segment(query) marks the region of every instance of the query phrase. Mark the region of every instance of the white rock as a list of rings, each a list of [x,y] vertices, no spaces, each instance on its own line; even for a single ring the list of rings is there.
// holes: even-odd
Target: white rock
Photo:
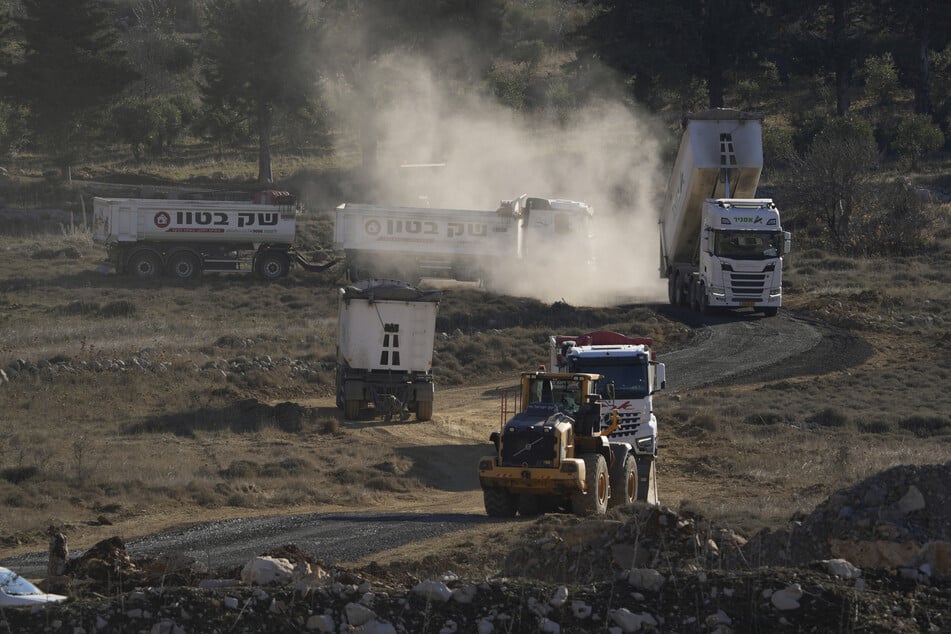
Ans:
[[[477,627],[477,634],[491,634],[494,632],[495,628],[493,624],[490,620],[483,618],[478,622]]]
[[[632,569],[628,576],[628,583],[637,588],[647,591],[651,591],[655,592],[661,589],[665,581],[663,575],[656,570],[652,569]]]
[[[452,591],[452,599],[456,602],[462,604],[469,604],[473,602],[478,592],[478,588],[474,585],[468,584],[467,585],[461,586]]]
[[[549,602],[550,605],[556,608],[561,608],[567,602],[568,596],[568,589],[564,586],[559,586],[555,591]]]
[[[580,620],[589,618],[593,611],[591,606],[582,601],[571,601],[571,611],[575,618]]]
[[[390,623],[377,620],[373,620],[365,624],[359,631],[363,634],[396,634],[396,628]]]
[[[822,561],[829,573],[836,576],[849,579],[859,578],[862,574],[861,570],[853,565],[845,559],[832,559]]]
[[[714,614],[709,615],[705,620],[706,625],[711,628],[720,625],[729,625],[732,623],[732,619],[721,609]]]
[[[627,633],[639,631],[644,626],[655,627],[658,623],[650,614],[646,613],[635,614],[631,612],[626,608],[619,608],[621,609],[609,611],[608,615],[612,622],[619,626],[623,632]]]
[[[312,615],[307,621],[305,626],[307,630],[320,632],[326,634],[336,631],[336,625],[332,616],[325,614],[320,615]]]
[[[349,624],[355,626],[362,626],[377,618],[375,612],[365,606],[353,602],[346,604],[344,611]]]
[[[241,572],[241,580],[247,583],[263,585],[270,584],[286,584],[292,580],[294,567],[288,559],[259,556],[246,563]]]
[[[552,620],[546,618],[541,620],[539,624],[539,631],[543,632],[547,634],[560,634],[560,625]]]
[[[439,631],[439,634],[456,634],[459,629],[458,623],[456,621],[449,619],[451,620],[447,620]]]
[[[914,485],[910,485],[907,492],[898,502],[898,507],[901,512],[906,513],[924,509],[926,505],[924,497],[918,488]]]
[[[235,597],[229,597],[224,598],[224,605],[226,608],[234,610],[239,608],[240,604],[239,600]]]
[[[773,606],[780,610],[791,610],[800,608],[799,600],[803,594],[801,587],[798,583],[788,586],[781,590],[774,592],[770,598]]]
[[[423,581],[413,588],[413,592],[429,600],[436,600],[444,602],[448,601],[452,597],[452,592],[443,582],[431,581]]]

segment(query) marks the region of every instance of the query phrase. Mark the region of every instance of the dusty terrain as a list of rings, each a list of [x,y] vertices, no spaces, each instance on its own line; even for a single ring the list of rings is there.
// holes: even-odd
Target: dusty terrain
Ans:
[[[648,303],[599,308],[552,306],[465,289],[448,293],[439,313],[445,336],[437,342],[437,406],[433,423],[385,423],[368,411],[363,421],[342,422],[331,397],[335,274],[296,275],[277,285],[211,276],[185,288],[164,282],[151,286],[95,274],[96,249],[82,237],[54,235],[5,243],[7,268],[0,278],[3,460],[0,562],[46,548],[46,527],[53,523],[67,535],[73,554],[67,588],[75,601],[37,613],[5,611],[0,617],[10,631],[338,631],[352,627],[372,631],[638,631],[941,631],[949,629],[948,530],[948,360],[949,283],[946,252],[887,263],[838,260],[814,252],[791,260],[787,306],[779,318],[813,325],[821,342],[777,363],[709,383],[698,381],[672,389],[656,401],[661,424],[660,508],[640,506],[595,521],[555,515],[504,522],[485,522],[474,468],[499,420],[497,388],[511,385],[515,372],[539,362],[549,332],[605,327],[655,336],[662,357],[701,347],[719,323],[732,324],[755,340],[772,326],[757,316],[719,316],[707,321]],[[299,563],[296,580],[270,587],[196,587],[202,581],[239,577],[241,571],[178,558],[131,558],[122,546],[128,540],[205,520],[341,510],[412,511],[423,515],[449,512],[480,519],[470,527],[350,561],[329,561],[319,548],[275,552]],[[329,577],[303,573],[301,561],[325,568]],[[260,552],[291,546],[273,534]],[[843,558],[861,570],[825,562]],[[114,537],[105,553],[92,546]]]

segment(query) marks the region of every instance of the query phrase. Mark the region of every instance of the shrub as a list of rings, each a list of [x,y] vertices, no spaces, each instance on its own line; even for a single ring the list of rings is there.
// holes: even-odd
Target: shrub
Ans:
[[[893,97],[900,89],[899,79],[893,56],[889,51],[882,55],[869,57],[864,61],[863,73],[865,81],[865,95],[876,105],[888,105],[893,101]]]
[[[833,408],[829,407],[819,411],[811,416],[807,421],[808,423],[824,427],[844,427],[849,421],[848,416]]]
[[[10,467],[0,471],[0,477],[13,484],[19,484],[28,480],[36,476],[40,472],[37,466],[30,466]]]
[[[764,164],[771,166],[783,167],[792,164],[798,156],[793,138],[793,130],[786,126],[765,126],[763,130],[763,142]]]
[[[910,431],[919,437],[929,437],[946,434],[951,425],[951,421],[946,418],[938,416],[926,416],[916,415],[899,421],[898,425],[903,429]]]
[[[771,425],[779,423],[783,421],[783,417],[779,414],[774,412],[758,412],[747,415],[743,420],[743,423],[751,425]]]
[[[945,144],[945,138],[939,127],[933,123],[930,117],[924,114],[912,114],[901,121],[898,125],[895,138],[892,142],[892,147],[898,154],[903,163],[911,170],[917,170],[921,159],[927,153],[937,150]]]
[[[876,434],[881,434],[888,433],[892,427],[885,421],[877,420],[872,421],[861,421],[857,423],[858,430],[863,433]]]

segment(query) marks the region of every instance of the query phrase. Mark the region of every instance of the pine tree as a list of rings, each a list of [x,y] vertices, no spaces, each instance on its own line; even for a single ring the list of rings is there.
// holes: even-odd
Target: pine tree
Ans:
[[[29,107],[31,127],[36,141],[56,158],[66,180],[70,179],[70,166],[87,152],[102,125],[102,112],[136,76],[119,45],[119,34],[112,21],[109,5],[101,0],[22,0],[23,15],[12,18],[22,42],[22,55],[6,59],[5,76],[0,79],[4,98]]]

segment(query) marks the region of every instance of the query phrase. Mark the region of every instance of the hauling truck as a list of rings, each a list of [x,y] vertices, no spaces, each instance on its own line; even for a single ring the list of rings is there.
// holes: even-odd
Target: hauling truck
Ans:
[[[275,280],[286,276],[293,262],[310,271],[322,271],[335,264],[335,260],[318,264],[311,263],[293,248],[296,228],[297,207],[292,196],[286,192],[267,191],[255,195],[256,202],[112,198],[94,197],[93,241],[107,248],[109,266],[120,274],[130,274],[141,279],[153,279],[165,274],[179,281],[191,280],[205,271],[236,273],[253,271],[265,280]]]
[[[762,139],[762,114],[726,109],[714,109],[684,116],[684,130],[679,150],[669,181],[660,220],[660,275],[668,280],[668,294],[671,305],[688,306],[703,313],[712,308],[750,307],[769,316],[775,315],[782,302],[782,256],[790,251],[790,233],[782,230],[779,210],[770,198],[754,198],[763,164]]]
[[[436,313],[441,296],[441,291],[424,291],[401,281],[376,279],[358,282],[339,290],[336,389],[336,402],[347,420],[357,420],[364,405],[371,404],[388,421],[397,414],[404,421],[412,411],[419,421],[430,420],[433,412],[434,388],[432,365]]]
[[[638,479],[636,463],[630,443],[610,440],[610,436],[617,424],[617,413],[605,414],[602,410],[599,385],[603,376],[590,373],[553,373],[541,371],[521,373],[520,387],[515,399],[514,415],[506,421],[508,398],[502,400],[502,430],[489,435],[496,452],[480,459],[478,469],[486,513],[493,517],[513,517],[517,514],[534,515],[540,512],[562,510],[581,515],[603,515],[608,507],[632,504],[637,498]]]
[[[533,264],[541,268],[564,260],[563,254],[570,248],[575,262],[593,260],[593,209],[584,202],[523,196],[512,200],[502,200],[497,210],[440,209],[344,203],[335,210],[334,249],[344,252],[350,280],[380,277],[415,281],[425,277],[448,278],[463,281],[481,281],[491,286],[491,276]]]
[[[615,412],[618,420],[609,437],[611,442],[629,443],[637,469],[637,499],[657,505],[656,461],[658,450],[658,424],[653,408],[652,394],[666,387],[665,364],[657,362],[651,338],[631,337],[612,331],[597,331],[579,335],[562,335],[549,337],[549,368],[560,373],[584,373],[599,374],[603,378],[597,383],[602,411],[602,433],[610,424],[608,413]]]

